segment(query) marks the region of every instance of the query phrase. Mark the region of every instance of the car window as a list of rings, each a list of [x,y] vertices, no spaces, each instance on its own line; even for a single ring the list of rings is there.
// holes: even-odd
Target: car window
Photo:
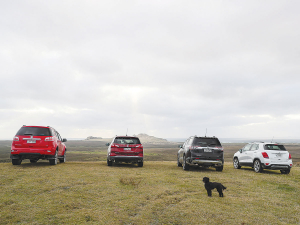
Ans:
[[[209,146],[212,147],[217,146],[221,146],[221,144],[217,138],[210,138],[196,137],[193,142],[193,145],[196,146],[205,147]]]
[[[114,141],[115,144],[141,144],[139,139],[138,138],[130,137],[116,137]]]
[[[273,144],[266,144],[265,146],[264,144],[264,149],[267,150],[279,150],[286,151],[285,147],[283,145]]]
[[[189,146],[192,145],[193,139],[194,138],[190,138],[190,141],[189,139],[188,144]]]
[[[57,137],[61,142],[62,140],[62,139],[60,135],[57,131],[55,131]]]
[[[253,144],[248,144],[245,146],[244,147],[242,150],[245,151],[249,151],[252,145]]]
[[[252,151],[257,150],[258,150],[259,144],[253,144],[250,150]]]
[[[51,134],[49,128],[35,127],[22,127],[17,133],[16,135],[22,135],[39,136],[51,136]]]

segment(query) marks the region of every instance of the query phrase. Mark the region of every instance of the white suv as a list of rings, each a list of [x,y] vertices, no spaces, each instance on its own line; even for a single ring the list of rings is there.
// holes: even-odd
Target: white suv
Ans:
[[[289,153],[282,144],[272,143],[257,142],[253,142],[246,145],[244,147],[234,154],[233,159],[233,165],[235,169],[239,169],[243,166],[249,166],[253,168],[255,172],[260,173],[263,169],[280,170],[284,174],[289,174],[293,164],[292,163],[291,155]]]

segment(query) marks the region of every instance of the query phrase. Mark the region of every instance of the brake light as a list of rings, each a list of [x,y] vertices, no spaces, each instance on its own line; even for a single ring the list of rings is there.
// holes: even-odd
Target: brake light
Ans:
[[[289,154],[289,159],[292,159],[291,154]]]
[[[262,156],[265,158],[269,158],[268,154],[266,152],[262,152]]]
[[[112,143],[111,148],[119,147],[119,145],[113,144]]]
[[[13,139],[13,141],[19,141],[19,137],[15,136]]]
[[[54,137],[48,137],[44,139],[46,140],[44,141],[54,141]]]
[[[215,147],[222,151],[224,151],[223,147]]]

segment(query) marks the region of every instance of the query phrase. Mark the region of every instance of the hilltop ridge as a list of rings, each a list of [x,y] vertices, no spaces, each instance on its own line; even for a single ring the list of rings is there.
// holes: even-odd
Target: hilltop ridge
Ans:
[[[142,144],[166,144],[171,143],[165,139],[152,136],[149,135],[144,133],[142,133],[135,135],[135,134],[131,136],[138,137],[139,138]],[[104,141],[109,142],[113,139],[111,138],[106,138],[90,136],[86,138],[85,141]],[[130,136],[132,135],[128,135]]]
[[[132,135],[139,138],[142,144],[164,144],[171,143],[165,139],[152,136],[149,135],[144,133],[141,133],[137,135]]]

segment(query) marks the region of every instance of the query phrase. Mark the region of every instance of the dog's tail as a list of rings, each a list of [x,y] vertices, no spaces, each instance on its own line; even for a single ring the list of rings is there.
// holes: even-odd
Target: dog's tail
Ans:
[[[226,187],[222,185],[222,189],[225,190],[226,188]]]

